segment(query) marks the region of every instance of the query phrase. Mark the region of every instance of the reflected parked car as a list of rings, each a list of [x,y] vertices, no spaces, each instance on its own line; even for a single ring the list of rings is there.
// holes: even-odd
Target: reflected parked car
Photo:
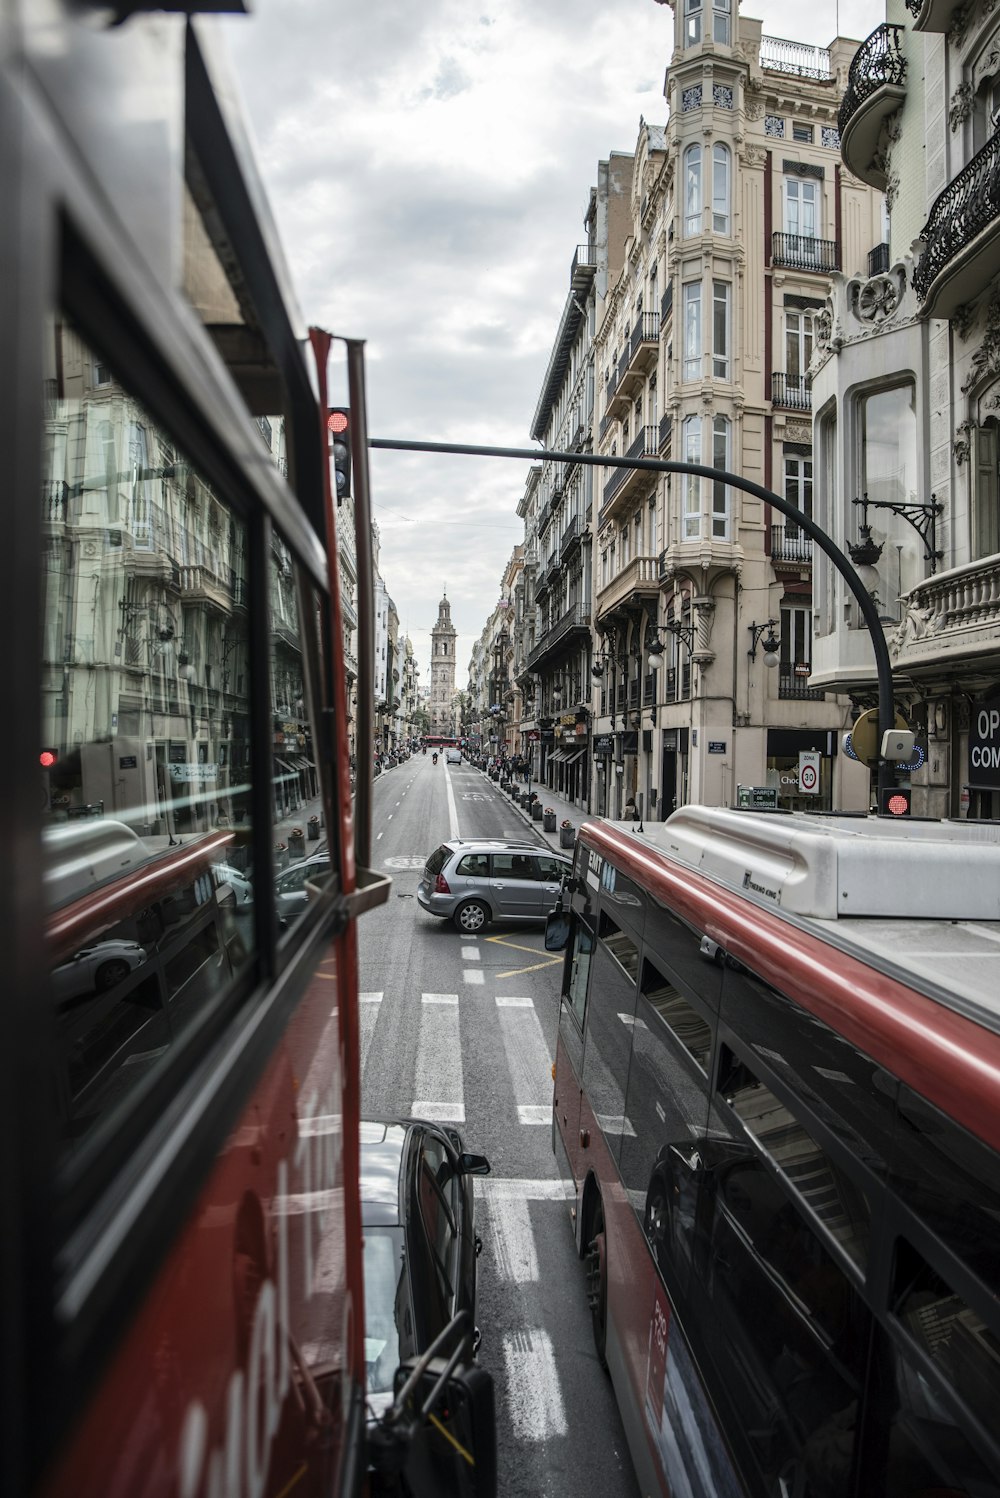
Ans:
[[[416,1120],[362,1121],[360,1179],[364,1248],[366,1396],[370,1419],[377,1419],[392,1402],[393,1377],[400,1363],[423,1352],[459,1311],[468,1312],[468,1329],[460,1361],[471,1363],[479,1339],[475,1324],[477,1260],[482,1244],[475,1232],[472,1176],[490,1173],[486,1157],[466,1152],[459,1132],[445,1126]]]
[[[147,961],[146,949],[134,941],[107,939],[81,949],[67,962],[55,968],[52,974],[53,991],[57,1000],[62,1001],[95,992],[108,992],[126,979],[133,970]]]
[[[330,871],[330,859],[327,852],[296,861],[275,876],[276,909],[280,925],[286,925],[300,916],[308,904],[307,882]]]
[[[455,840],[441,844],[428,858],[417,891],[418,903],[431,914],[453,920],[459,932],[474,933],[493,921],[544,919],[556,904],[564,879],[572,869],[572,859],[527,841],[480,840]]]

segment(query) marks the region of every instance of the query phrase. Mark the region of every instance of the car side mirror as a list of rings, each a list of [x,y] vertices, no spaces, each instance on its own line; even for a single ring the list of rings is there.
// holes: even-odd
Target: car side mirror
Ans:
[[[544,946],[546,951],[555,952],[563,951],[569,940],[571,925],[570,912],[557,908],[548,916],[545,929]]]
[[[466,1175],[484,1176],[489,1174],[491,1170],[489,1161],[484,1155],[470,1152],[464,1152],[459,1156],[458,1165],[459,1174]]]

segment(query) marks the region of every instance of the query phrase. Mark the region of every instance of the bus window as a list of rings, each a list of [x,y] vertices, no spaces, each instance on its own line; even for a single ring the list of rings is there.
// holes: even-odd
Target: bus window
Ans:
[[[633,1205],[641,1218],[652,1252],[671,1292],[682,1295],[690,1262],[694,1218],[695,1142],[704,1135],[708,1122],[708,1084],[705,1072],[712,1036],[708,1023],[678,992],[656,963],[644,957],[633,1035],[625,1113],[634,1131],[623,1139],[620,1168]]]
[[[583,1059],[583,1085],[612,1155],[617,1159],[623,1132],[631,1132],[631,1125],[625,1117],[624,1104],[636,1003],[636,976],[638,968],[638,952],[634,943],[608,915],[602,913],[599,941],[594,955]]]
[[[166,1064],[180,1035],[223,1000],[254,961],[252,873],[248,866],[249,690],[246,527],[206,477],[64,316],[47,326],[42,648],[43,840],[51,985],[57,1034],[53,1054],[65,1149],[77,1149],[99,1122],[115,1129],[121,1147],[131,1149],[143,1131],[118,1125]],[[244,909],[239,913],[232,881],[242,883]]]
[[[900,1240],[896,1254],[894,1312],[912,1340],[932,1360],[957,1398],[968,1408],[984,1430],[995,1433],[995,1420],[1000,1394],[1000,1343],[995,1324],[991,1329],[982,1315],[953,1290],[910,1244]],[[996,1305],[992,1297],[985,1296],[996,1323]]]
[[[992,1296],[1000,1296],[1000,1264],[996,1244],[996,1226],[1000,1219],[1000,1161],[995,1153],[905,1086],[900,1088],[899,1113],[903,1126],[896,1131],[891,1176],[892,1189],[965,1265],[987,1286]]]
[[[585,1016],[589,977],[594,940],[593,932],[584,919],[580,918],[576,923],[568,992],[570,1005],[579,1025],[583,1027]]]
[[[719,1090],[747,1130],[837,1242],[862,1269],[866,1266],[870,1233],[870,1206],[862,1191],[834,1164],[800,1121],[750,1069],[727,1048],[723,1046],[719,1069]]]
[[[743,1458],[757,1469],[752,1491],[797,1493],[809,1498],[846,1498],[853,1490],[851,1480],[857,1414],[869,1337],[868,1312],[849,1281],[758,1153],[739,1138],[740,1126],[713,1107],[711,1137],[700,1174],[698,1220],[704,1239],[689,1289],[693,1326],[698,1329],[719,1403],[728,1407],[727,1425],[745,1442]]]

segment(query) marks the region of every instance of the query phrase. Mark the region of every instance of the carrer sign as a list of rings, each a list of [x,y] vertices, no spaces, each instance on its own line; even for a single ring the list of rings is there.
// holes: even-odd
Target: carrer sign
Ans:
[[[968,782],[971,786],[982,788],[1000,788],[1000,696],[988,701],[972,705],[969,738],[969,757]]]

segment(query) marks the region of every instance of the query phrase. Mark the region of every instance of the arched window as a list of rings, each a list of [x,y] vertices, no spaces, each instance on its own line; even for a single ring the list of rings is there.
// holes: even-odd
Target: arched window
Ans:
[[[721,480],[714,480],[712,484],[712,539],[728,540],[730,535],[730,487]],[[727,417],[717,414],[713,420],[713,439],[712,468],[731,471],[731,423]]]
[[[714,232],[727,235],[731,233],[730,221],[731,207],[731,152],[726,144],[716,144],[713,149],[712,207]]]
[[[702,147],[698,144],[692,144],[686,148],[683,158],[684,204],[684,237],[690,237],[702,233],[703,190],[702,185]]]
[[[685,475],[683,479],[683,499],[682,532],[684,540],[698,540],[701,530],[701,479],[694,475]],[[683,461],[694,464],[702,463],[702,424],[700,416],[692,415],[685,418],[682,424],[682,445]]]

